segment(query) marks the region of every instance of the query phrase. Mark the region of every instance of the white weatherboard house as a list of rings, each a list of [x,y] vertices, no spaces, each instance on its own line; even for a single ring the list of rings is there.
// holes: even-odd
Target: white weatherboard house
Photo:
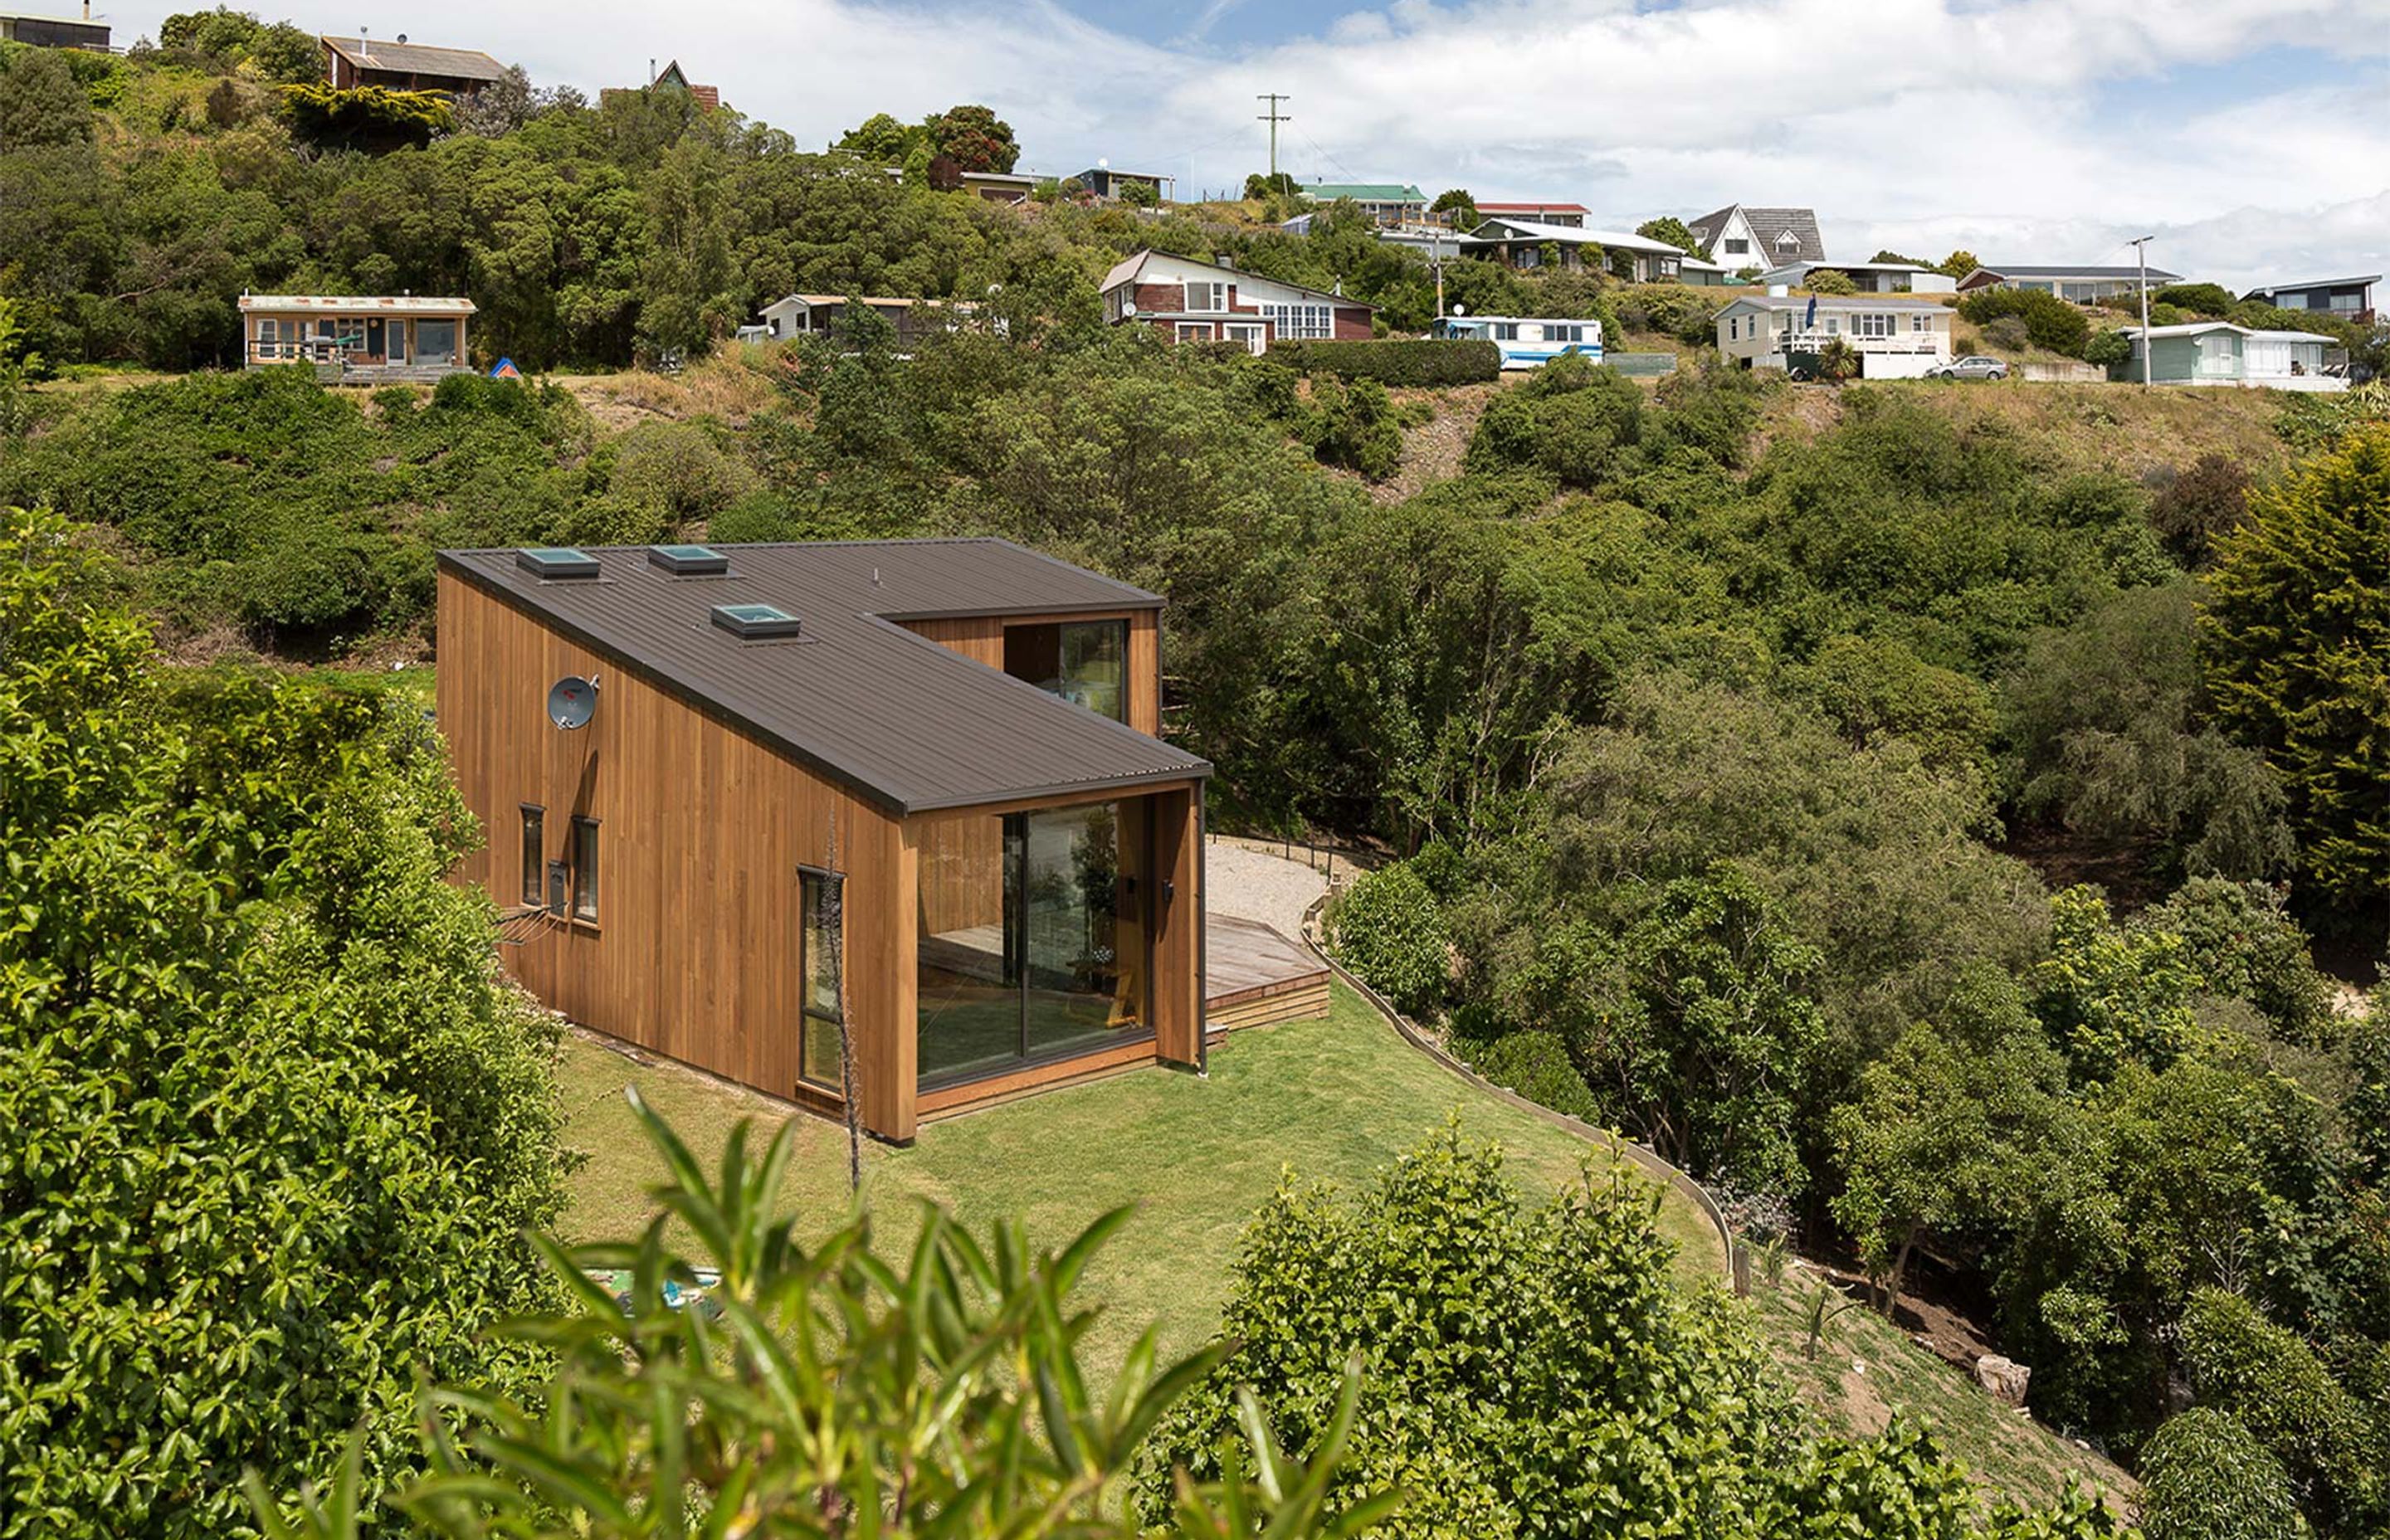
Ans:
[[[1721,353],[1746,367],[1785,369],[1818,352],[1830,340],[1840,339],[1860,353],[1863,379],[1918,378],[1952,356],[1951,309],[1934,301],[1887,296],[1844,297],[1759,295],[1737,298],[1715,314],[1716,338]]]
[[[1753,269],[1765,270],[1794,263],[1822,263],[1828,259],[1814,211],[1794,206],[1767,208],[1732,204],[1687,223],[1696,238],[1703,242],[1703,256],[1733,272]]]
[[[2330,339],[2306,332],[2252,329],[2219,321],[2152,327],[2144,336],[2139,328],[2124,328],[2133,346],[2132,358],[2119,372],[2122,379],[2138,381],[2142,378],[2144,350],[2149,353],[2149,379],[2152,384],[2285,389],[2315,392],[2345,390],[2346,379],[2321,373]]]

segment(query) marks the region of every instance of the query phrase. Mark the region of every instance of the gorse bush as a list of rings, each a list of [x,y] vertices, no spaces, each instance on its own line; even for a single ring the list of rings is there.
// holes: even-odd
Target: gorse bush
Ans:
[[[383,1481],[411,1461],[415,1376],[423,1371],[508,1390],[538,1373],[539,1348],[488,1340],[493,1321],[548,1298],[523,1227],[548,1223],[561,1206],[551,1023],[499,983],[487,900],[444,879],[475,830],[450,784],[443,753],[418,718],[368,697],[293,682],[162,674],[143,627],[119,611],[83,536],[54,519],[7,512],[0,530],[0,900],[11,918],[0,940],[0,1261],[11,1303],[0,1318],[0,1535],[209,1536],[240,1532],[240,1469],[261,1466],[277,1484],[332,1470],[353,1429],[363,1468]]]
[[[2230,1414],[2198,1406],[2166,1422],[2142,1454],[2139,1524],[2146,1540],[2296,1540],[2307,1534],[2281,1464]]]

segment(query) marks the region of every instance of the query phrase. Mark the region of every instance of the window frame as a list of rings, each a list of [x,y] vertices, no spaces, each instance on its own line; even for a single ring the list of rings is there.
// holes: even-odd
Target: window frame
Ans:
[[[520,894],[520,902],[527,907],[545,910],[546,906],[544,804],[519,803],[519,857],[522,863]]]
[[[582,815],[573,815],[570,821],[568,914],[573,924],[598,926],[601,913],[598,841],[602,820]]]
[[[1182,310],[1189,314],[1217,314],[1228,309],[1227,283],[1216,280],[1182,280]],[[1203,304],[1195,304],[1195,291],[1200,289],[1207,291],[1205,296],[1211,302]]]
[[[811,997],[810,953],[815,929],[813,916],[816,901],[808,892],[822,884],[831,884],[839,896],[837,926],[829,943],[834,954],[838,994],[843,995],[843,885],[847,874],[801,863],[798,867],[798,941],[797,981],[799,1002],[798,1084],[806,1088],[842,1097],[844,1094],[842,1054],[837,1081],[817,1080],[808,1073],[807,1040],[817,1023],[835,1034],[841,1026],[837,1016],[817,1010]]]

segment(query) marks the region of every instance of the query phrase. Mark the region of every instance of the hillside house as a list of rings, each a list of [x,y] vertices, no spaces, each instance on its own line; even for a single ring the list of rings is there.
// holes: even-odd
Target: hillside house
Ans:
[[[2222,321],[2214,321],[2123,330],[2132,344],[2131,360],[2112,371],[2114,377],[2127,380],[2142,379],[2146,352],[2149,380],[2157,385],[2268,388],[2310,391],[2332,391],[2346,389],[2347,379],[2322,373],[2331,340],[2306,332],[2251,329]]]
[[[1175,342],[1222,341],[1239,343],[1258,355],[1277,340],[1368,340],[1374,332],[1374,308],[1359,302],[1219,265],[1146,250],[1123,260],[1105,276],[1100,289],[1107,322],[1149,324]]]
[[[1522,271],[1551,263],[1574,272],[1598,263],[1619,277],[1638,283],[1677,281],[1686,254],[1673,244],[1629,233],[1548,225],[1515,218],[1487,218],[1462,238],[1461,245],[1472,254],[1491,257]]]
[[[1481,201],[1474,205],[1480,219],[1517,219],[1549,226],[1583,228],[1589,219],[1589,212],[1582,204],[1569,202]]]
[[[1299,195],[1311,204],[1322,206],[1343,200],[1352,200],[1379,225],[1395,225],[1427,223],[1429,198],[1416,186],[1394,184],[1342,184],[1314,183],[1299,186]]]
[[[246,367],[307,363],[326,382],[346,384],[434,380],[471,368],[469,327],[477,306],[463,297],[401,296],[243,296],[237,302],[242,320]]]
[[[1987,264],[1958,280],[1957,291],[1963,294],[1994,288],[2049,292],[2077,303],[2090,303],[2102,299],[2138,294],[2142,281],[2142,270],[2137,265],[2052,265]],[[2183,282],[2183,276],[2152,266],[2146,271],[2147,284],[2152,289]]]
[[[1223,1007],[1252,980],[1206,938],[1203,827],[1208,763],[1161,741],[1160,597],[997,539],[444,552],[438,557],[439,720],[463,798],[490,837],[457,874],[500,904],[509,932],[503,963],[539,999],[582,1025],[834,1117],[852,1095],[865,1128],[883,1140],[909,1141],[921,1122],[1026,1092],[1159,1062],[1201,1067],[1209,1028],[1325,1011],[1325,969],[1286,945],[1303,985]],[[855,1072],[842,1073],[838,1008],[842,995]]]
[[[1814,211],[1806,208],[1763,208],[1731,204],[1687,224],[1703,247],[1702,256],[1736,273],[1747,268],[1767,269],[1798,262],[1821,263],[1828,257]]]
[[[2360,325],[2370,325],[2375,316],[2371,287],[2381,281],[2381,274],[2325,280],[2316,280],[2261,288],[2249,291],[2243,298],[2286,310],[2319,312]]]
[[[65,48],[104,53],[110,52],[110,24],[92,19],[87,3],[81,20],[21,13],[0,13],[0,41],[30,46]]]
[[[321,36],[328,83],[341,90],[372,85],[405,91],[433,91],[464,97],[506,76],[506,67],[485,52],[410,44],[403,32],[394,42],[381,43],[364,37]]]
[[[1071,180],[1075,180],[1093,197],[1105,201],[1117,200],[1130,184],[1139,184],[1151,190],[1159,200],[1165,202],[1175,200],[1175,177],[1167,174],[1134,173],[1099,165],[1078,173]]]
[[[1860,293],[1954,293],[1955,281],[1938,270],[1920,264],[1904,263],[1836,263],[1803,262],[1778,266],[1761,274],[1754,282],[1767,287],[1806,288],[1810,275],[1822,270],[1838,272],[1850,278]]]
[[[829,294],[794,294],[763,307],[759,314],[771,340],[783,340],[803,336],[826,337],[833,333],[841,314],[851,305],[866,309],[887,322],[894,330],[897,348],[907,351],[932,330],[954,330],[977,308],[970,303],[880,296],[849,297]]]
[[[1032,173],[962,171],[958,174],[958,188],[986,201],[1011,206],[1023,206],[1030,202],[1039,178]]]
[[[1745,295],[1728,303],[1715,314],[1716,339],[1721,353],[1749,368],[1802,369],[1829,340],[1840,339],[1860,353],[1863,378],[1918,378],[1952,356],[1952,311],[1946,305],[1930,300],[1871,296],[1831,296]]]
[[[675,58],[667,63],[662,71],[655,73],[648,86],[637,90],[675,90],[687,93],[700,108],[710,110],[718,109],[722,106],[718,86],[691,83]],[[633,88],[607,87],[600,90],[600,105],[630,94]]]

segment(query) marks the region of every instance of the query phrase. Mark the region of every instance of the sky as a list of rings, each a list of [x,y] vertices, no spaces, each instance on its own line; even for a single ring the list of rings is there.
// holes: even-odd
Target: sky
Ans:
[[[1597,227],[1627,228],[1660,213],[1691,217],[1731,202],[1814,207],[1831,256],[1863,260],[1884,247],[1933,262],[1961,247],[1992,263],[2128,263],[2132,237],[2150,234],[2152,264],[2231,287],[2390,271],[2390,0],[1398,0],[1369,6],[1322,0],[289,0],[289,19],[306,29],[484,49],[549,84],[639,83],[651,59],[679,58],[689,79],[719,85],[727,104],[814,147],[880,109],[912,120],[961,101],[985,102],[1015,127],[1025,170],[1067,174],[1097,163],[1176,175],[1180,197],[1233,186],[1268,162],[1261,92],[1285,93],[1278,164],[1304,180],[1383,181],[1587,205]],[[114,6],[119,44],[130,43],[184,3]],[[235,0],[278,18],[276,0]]]

